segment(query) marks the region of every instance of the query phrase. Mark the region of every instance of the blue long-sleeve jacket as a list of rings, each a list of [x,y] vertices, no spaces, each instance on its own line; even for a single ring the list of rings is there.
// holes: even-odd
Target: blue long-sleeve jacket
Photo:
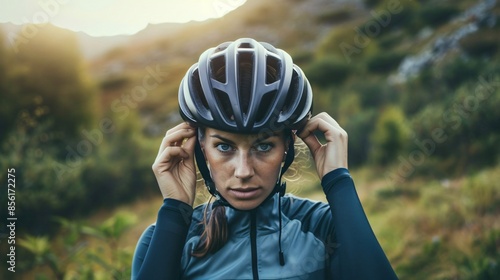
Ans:
[[[194,211],[189,205],[173,199],[165,199],[159,211],[157,222],[146,229],[138,242],[132,265],[132,279],[339,279],[397,279],[395,274],[376,238],[370,226],[355,190],[353,181],[347,169],[342,168],[333,171],[324,176],[321,182],[329,204],[286,195],[281,198],[277,194],[252,211],[242,211],[226,208],[229,232],[228,242],[217,252],[201,258],[190,256],[200,239],[204,206],[197,207]],[[280,265],[278,252],[279,236],[279,215],[278,198],[281,199],[282,223],[282,236],[281,241],[285,262],[284,266]]]

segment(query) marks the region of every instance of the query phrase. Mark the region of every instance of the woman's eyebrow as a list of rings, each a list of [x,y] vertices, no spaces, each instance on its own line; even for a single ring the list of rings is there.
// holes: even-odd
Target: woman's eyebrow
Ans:
[[[237,144],[235,142],[222,136],[218,134],[211,134],[210,137],[219,139],[220,140],[224,142],[229,144],[233,145]],[[276,133],[269,135],[265,135],[256,139],[253,143],[254,144],[256,144],[267,140],[270,138],[276,137],[280,136]]]
[[[217,134],[213,134],[209,136],[215,138],[216,138],[226,143],[233,145],[235,144],[235,142],[229,139],[223,137]]]
[[[258,138],[254,141],[254,144],[262,142],[268,140],[270,138],[278,137],[279,136],[278,133],[274,133],[272,134],[268,134]]]

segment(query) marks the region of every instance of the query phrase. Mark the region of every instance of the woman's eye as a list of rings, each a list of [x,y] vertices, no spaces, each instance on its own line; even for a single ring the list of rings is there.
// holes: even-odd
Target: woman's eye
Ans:
[[[216,145],[216,149],[220,151],[221,152],[227,152],[231,150],[231,146],[227,144],[221,143]]]
[[[265,143],[261,143],[256,146],[257,151],[262,152],[267,152],[271,150],[272,146],[271,144]]]

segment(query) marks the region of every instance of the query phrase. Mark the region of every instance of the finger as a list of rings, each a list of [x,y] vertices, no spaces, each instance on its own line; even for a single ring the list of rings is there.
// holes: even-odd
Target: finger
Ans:
[[[313,155],[315,154],[315,153],[322,145],[318,139],[315,135],[311,133],[307,137],[301,138],[303,142],[307,145]]]
[[[159,149],[158,155],[162,153],[165,149],[166,148],[170,146],[181,146],[182,143],[184,139],[195,136],[196,134],[196,130],[188,126],[180,128],[176,127],[176,129],[172,131],[173,130],[169,130],[166,135],[163,139]]]
[[[167,147],[156,159],[154,164],[153,165],[153,169],[155,169],[161,171],[160,169],[164,168],[169,169],[169,167],[173,165],[183,159],[188,159],[189,155],[183,148],[179,147]],[[169,165],[164,165],[167,164]]]
[[[177,131],[180,129],[181,129],[182,124],[180,124],[168,130],[167,131],[165,134],[164,138],[163,138],[159,148],[158,155],[156,156],[159,156],[163,151],[166,147],[170,145],[168,142],[170,138],[168,138],[168,136]]]
[[[322,144],[320,142],[314,133],[315,130],[316,132],[316,124],[317,120],[312,119],[307,122],[307,123],[298,136],[304,141],[311,151],[312,152],[313,152],[320,148]]]
[[[196,135],[193,136],[188,138],[187,138],[183,145],[183,147],[188,154],[193,155],[194,153],[195,146],[197,138],[196,139]]]
[[[318,114],[318,118],[322,119],[323,120],[330,125],[335,129],[342,134],[346,134],[346,132],[345,131],[335,119],[325,112]]]
[[[194,153],[196,141],[196,135],[192,137],[191,137],[186,140],[182,146],[182,147],[187,154],[188,154],[188,157],[183,159],[187,162],[193,162],[194,160]]]
[[[343,129],[338,126],[333,118],[328,119],[318,118],[317,122],[315,123],[315,127],[317,131],[319,131],[324,134],[326,142],[331,142],[336,140],[338,135],[342,133]]]
[[[317,115],[312,124],[318,132],[319,131],[325,133],[329,130],[331,130],[340,127],[338,124],[332,117],[325,113],[320,113],[322,114]]]
[[[348,134],[344,130],[338,123],[336,120],[326,113],[323,112],[319,114],[312,118],[308,129],[314,131],[319,131],[324,134],[326,142],[332,142],[338,140],[339,137],[344,138]]]
[[[314,132],[319,131],[324,135],[327,142],[333,142],[338,140],[339,136],[345,135],[345,132],[331,116],[326,113],[320,113],[309,120],[304,129],[299,135],[314,154],[323,145],[314,134]]]
[[[183,122],[185,123],[181,123],[173,127],[166,132],[166,136],[176,132],[180,130],[189,128],[194,129],[194,128],[187,123]]]

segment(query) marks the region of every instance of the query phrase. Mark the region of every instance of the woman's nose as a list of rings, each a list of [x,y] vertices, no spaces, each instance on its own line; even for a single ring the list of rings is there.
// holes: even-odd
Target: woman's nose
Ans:
[[[245,153],[241,153],[238,157],[235,162],[236,166],[235,167],[235,177],[239,178],[240,179],[246,179],[252,177],[254,174],[254,170],[252,161],[251,156]]]

